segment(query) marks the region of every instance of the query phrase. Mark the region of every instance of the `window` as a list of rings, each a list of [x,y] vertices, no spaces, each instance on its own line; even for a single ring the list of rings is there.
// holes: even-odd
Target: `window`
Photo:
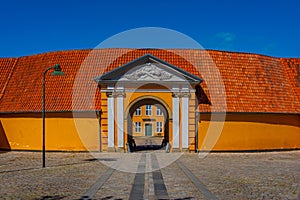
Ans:
[[[156,122],[156,132],[158,133],[162,133],[162,122]]]
[[[137,116],[141,116],[141,107],[140,107],[136,109],[135,114]]]
[[[163,114],[161,109],[157,107],[156,108],[156,116],[162,116]]]
[[[135,131],[136,133],[140,133],[141,131],[141,122],[135,122]]]
[[[146,105],[146,116],[151,116],[152,114],[152,106],[150,105]]]

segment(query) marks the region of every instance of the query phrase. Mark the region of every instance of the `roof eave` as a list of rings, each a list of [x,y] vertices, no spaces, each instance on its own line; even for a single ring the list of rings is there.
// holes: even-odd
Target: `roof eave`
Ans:
[[[131,81],[113,80],[100,80],[95,78],[94,80],[99,84],[97,85],[104,86],[113,85],[118,84],[126,86],[126,85],[141,84],[145,85],[148,84],[156,84],[156,82],[152,81]],[[202,82],[202,78],[201,80],[197,80],[181,81],[157,81],[157,84],[162,85],[187,85],[187,83],[192,86],[195,86],[201,83]]]

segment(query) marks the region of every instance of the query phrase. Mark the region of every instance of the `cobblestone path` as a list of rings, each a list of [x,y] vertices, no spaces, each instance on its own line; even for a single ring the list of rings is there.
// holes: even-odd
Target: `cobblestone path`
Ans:
[[[172,199],[295,199],[300,199],[300,151],[252,153],[210,153],[204,158],[199,158],[198,154],[192,153],[187,153],[174,156],[174,153],[142,152],[129,154],[113,153],[46,153],[46,168],[42,168],[41,152],[12,152],[0,153],[0,199],[42,199],[46,200],[63,199]]]

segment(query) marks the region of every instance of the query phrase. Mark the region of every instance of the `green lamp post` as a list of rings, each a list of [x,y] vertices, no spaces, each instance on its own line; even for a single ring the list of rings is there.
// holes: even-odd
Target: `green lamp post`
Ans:
[[[45,159],[45,150],[46,152],[45,145],[45,82],[46,74],[49,70],[54,69],[54,71],[50,74],[54,76],[60,76],[65,74],[61,71],[61,68],[59,64],[55,64],[57,65],[48,68],[44,71],[42,81],[42,157],[43,167],[44,169],[46,164]]]

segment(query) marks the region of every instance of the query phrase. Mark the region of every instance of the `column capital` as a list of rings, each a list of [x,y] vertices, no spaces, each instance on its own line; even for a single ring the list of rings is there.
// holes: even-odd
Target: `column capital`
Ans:
[[[181,92],[181,97],[191,98],[189,97],[191,96],[190,92]]]
[[[172,92],[172,96],[173,98],[177,98],[181,97],[181,96],[180,92]]]
[[[126,95],[127,94],[123,91],[107,91],[106,93],[107,97],[113,98],[114,97],[125,97]]]
[[[172,97],[175,98],[179,98],[183,97],[190,98],[191,95],[190,92],[184,92],[180,91],[182,92],[172,92]]]
[[[108,91],[107,93],[106,91],[106,96],[109,98],[114,97],[113,93],[115,92],[112,91]]]
[[[118,97],[125,97],[126,95],[127,94],[123,91],[118,91],[114,92],[113,96]]]

